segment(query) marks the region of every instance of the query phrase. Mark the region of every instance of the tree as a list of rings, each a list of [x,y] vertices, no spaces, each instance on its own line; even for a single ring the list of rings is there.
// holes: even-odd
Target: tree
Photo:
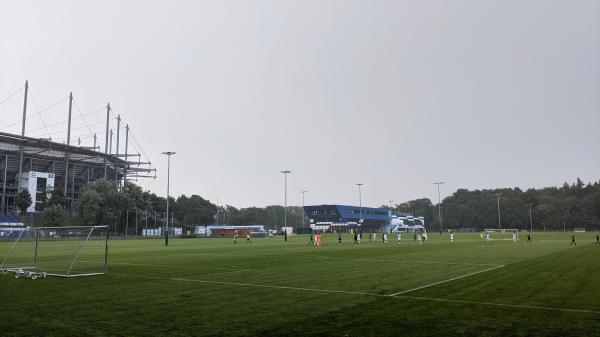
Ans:
[[[66,202],[62,188],[59,186],[57,186],[52,189],[50,193],[50,197],[47,203],[47,206],[51,206],[58,205],[62,206],[64,208],[66,204]]]
[[[16,204],[17,206],[20,211],[21,215],[25,215],[27,211],[27,209],[31,206],[32,202],[32,199],[30,194],[28,190],[25,189],[18,193],[16,200]]]
[[[215,205],[198,195],[193,195],[189,197],[182,195],[172,202],[170,199],[170,205],[172,205],[175,216],[180,222],[184,222],[188,224],[201,224],[205,225],[213,223],[217,208]]]
[[[49,226],[62,226],[64,222],[64,209],[61,205],[57,204],[54,204],[54,205],[46,207],[45,211],[46,215],[46,225]]]
[[[82,188],[77,206],[85,224],[88,225],[108,225],[115,224],[118,217],[128,207],[128,202],[124,194],[119,192],[115,183],[104,180],[97,180]]]

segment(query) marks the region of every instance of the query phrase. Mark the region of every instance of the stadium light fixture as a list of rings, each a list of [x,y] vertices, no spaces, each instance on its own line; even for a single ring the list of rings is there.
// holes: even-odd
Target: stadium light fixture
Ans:
[[[305,214],[304,210],[305,202],[305,194],[309,191],[305,190],[304,190],[299,193],[302,193],[302,217],[303,225],[302,223],[303,227],[306,222],[305,221]]]
[[[170,174],[170,164],[171,156],[176,154],[176,152],[168,151],[164,152],[162,152],[163,155],[167,155],[168,159],[167,181],[167,190],[166,211],[166,218],[164,234],[165,236],[165,246],[168,246],[168,229],[169,223],[168,225],[169,219],[169,206]]]
[[[532,218],[532,208],[533,204],[530,203],[525,205],[529,207],[530,226],[530,234],[532,231],[532,227],[533,223]]]
[[[287,235],[288,237],[287,230],[287,175],[292,172],[289,170],[283,170],[280,172],[284,174],[284,241],[288,242],[287,241]]]
[[[442,234],[443,222],[441,206],[441,202],[440,185],[444,184],[446,182],[442,181],[440,182],[434,182],[433,184],[437,185],[438,195],[438,214],[440,222],[440,235]]]
[[[216,202],[216,208],[215,221],[215,225],[218,226],[219,224],[219,201],[220,197],[218,196],[217,195]]]
[[[365,184],[361,183],[357,183],[359,195],[359,225],[362,225],[363,220],[362,217],[362,186]]]
[[[500,202],[500,198],[503,198],[502,194],[499,193],[494,195],[497,197],[497,201],[498,217],[498,221],[499,229],[501,229],[501,219]]]

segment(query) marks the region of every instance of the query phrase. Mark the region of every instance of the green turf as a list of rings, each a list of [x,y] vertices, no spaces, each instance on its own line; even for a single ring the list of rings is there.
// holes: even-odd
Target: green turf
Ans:
[[[253,239],[250,245],[241,240],[234,246],[232,239],[173,239],[167,248],[161,240],[111,240],[109,258],[110,270],[109,275],[71,279],[51,278],[43,280],[16,279],[11,275],[0,276],[0,336],[67,336],[184,336],[197,335],[220,336],[367,336],[410,335],[429,336],[452,335],[483,336],[587,336],[600,335],[600,245],[594,244],[594,233],[579,233],[577,247],[569,246],[569,233],[545,234],[534,234],[534,243],[504,241],[482,242],[477,235],[458,235],[455,243],[449,243],[448,235],[430,234],[430,241],[420,246],[406,236],[400,246],[393,235],[389,244],[363,242],[360,246],[353,245],[350,235],[344,237],[343,246],[338,246],[334,236],[325,236],[323,247],[308,247],[308,236],[292,236],[286,244],[281,238]],[[58,246],[42,252],[49,261],[72,247]],[[0,253],[8,251],[9,243],[1,242]],[[85,261],[94,260],[89,253]]]

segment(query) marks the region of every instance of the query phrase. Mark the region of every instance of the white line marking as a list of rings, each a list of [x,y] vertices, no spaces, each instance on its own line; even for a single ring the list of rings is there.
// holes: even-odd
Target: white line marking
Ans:
[[[179,268],[183,268],[206,269],[228,270],[239,271],[251,271],[248,269],[233,268],[225,267],[209,267],[199,266],[175,265],[153,264],[146,264],[130,263],[110,262],[109,260],[109,265],[122,265],[141,266],[158,267]]]
[[[315,254],[302,254],[302,255],[319,258],[325,259],[336,260],[361,261],[385,262],[408,263],[431,264],[461,265],[482,266],[499,266],[495,264],[485,264],[462,262],[456,262],[434,261],[410,260],[379,259],[359,258],[350,258],[350,259],[330,257],[326,256],[322,256]]]
[[[218,281],[214,281],[194,279],[183,278],[179,277],[175,278],[169,278],[146,276],[133,275],[121,274],[116,274],[112,273],[111,275],[115,275],[119,276],[137,278],[164,280],[176,281],[205,283],[226,285],[243,286],[264,288],[283,289],[293,290],[308,291],[318,292],[335,293],[349,294],[358,295],[365,295],[383,297],[389,297],[389,295],[378,294],[372,293],[362,292],[358,292],[339,290],[333,290],[313,288],[296,287],[288,286],[266,285],[262,284],[244,283],[234,282]]]
[[[407,293],[426,288],[440,284],[460,279],[474,275],[486,272],[500,268],[504,267],[506,265],[500,265],[493,267],[463,275],[449,279],[440,281],[426,285],[407,290],[406,290],[389,295],[390,296],[395,296]]]
[[[235,273],[244,272],[248,272],[251,270],[234,270],[230,271],[220,272],[205,274],[197,275],[181,277],[182,278],[188,278],[197,277],[208,276],[217,275]]]
[[[575,312],[580,313],[585,313],[600,314],[600,311],[582,309],[560,308],[552,307],[536,306],[528,305],[508,304],[488,302],[469,301],[463,300],[458,300],[438,298],[423,297],[413,296],[408,296],[402,295],[400,296],[394,296],[397,298],[403,298],[435,301],[468,304],[472,304],[492,306],[506,307],[528,309],[546,310],[555,311]]]
[[[403,295],[401,296],[394,296],[363,292],[358,292],[338,290],[332,290],[313,288],[308,288],[285,286],[268,285],[233,282],[211,281],[204,280],[177,278],[169,278],[145,276],[120,274],[110,273],[113,275],[125,277],[149,279],[164,280],[183,282],[194,282],[212,284],[266,288],[289,290],[307,291],[344,294],[383,297],[400,299],[404,298],[407,299],[428,300],[432,301],[456,303],[503,307],[552,311],[596,314],[600,314],[600,311],[581,309],[562,308],[538,306],[507,304],[488,302],[467,301],[437,298],[410,296]],[[495,267],[499,268],[500,266]]]

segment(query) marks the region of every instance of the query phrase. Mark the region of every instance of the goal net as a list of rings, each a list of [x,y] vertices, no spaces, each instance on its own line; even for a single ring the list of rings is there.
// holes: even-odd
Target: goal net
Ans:
[[[76,226],[72,227],[48,227],[28,228],[12,235],[7,242],[0,243],[0,249],[4,250],[4,255],[0,261],[0,269],[2,273],[13,272],[17,278],[26,277],[36,278],[49,276],[72,277],[98,275],[105,274],[108,270],[108,226]]]
[[[514,241],[518,240],[518,230],[516,229],[485,229],[484,231],[486,235],[485,239],[490,241],[495,240],[514,240]]]

